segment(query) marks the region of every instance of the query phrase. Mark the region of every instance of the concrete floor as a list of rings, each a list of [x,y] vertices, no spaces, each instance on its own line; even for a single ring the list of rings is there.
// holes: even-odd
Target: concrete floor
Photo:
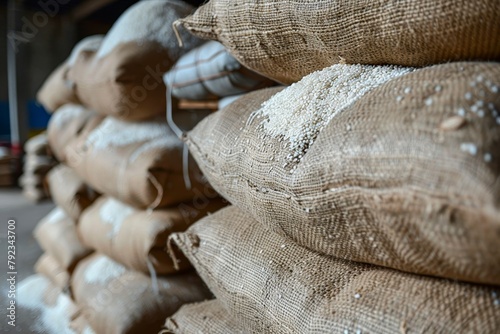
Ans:
[[[44,217],[48,212],[54,208],[54,204],[50,201],[46,201],[39,204],[34,204],[22,196],[21,190],[17,189],[0,188],[0,288],[0,306],[1,310],[0,327],[0,333],[36,333],[33,329],[33,323],[36,315],[22,309],[18,308],[16,313],[16,327],[14,328],[7,324],[6,309],[9,302],[6,277],[7,269],[7,224],[10,218],[16,220],[16,255],[17,283],[34,273],[33,268],[36,261],[42,252],[32,235],[32,231],[40,219]]]

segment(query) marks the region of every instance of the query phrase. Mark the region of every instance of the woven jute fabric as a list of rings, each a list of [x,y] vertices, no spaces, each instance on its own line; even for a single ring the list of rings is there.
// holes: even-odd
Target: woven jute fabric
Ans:
[[[178,334],[190,334],[194,333],[213,334],[239,334],[248,333],[242,325],[228,312],[224,308],[218,300],[211,300],[182,306],[176,313],[166,320],[165,325],[165,329],[159,334],[165,334],[169,333]]]
[[[84,210],[92,204],[99,196],[99,194],[85,184],[83,180],[77,175],[73,169],[62,164],[60,164],[51,170],[47,175],[50,192],[52,198],[58,207],[62,209],[68,216],[76,222]]]
[[[206,181],[194,160],[190,156],[187,167],[192,187],[187,188],[183,174],[183,150],[182,143],[168,126],[164,119],[136,123],[122,122],[108,116],[98,127],[89,127],[89,131],[83,130],[76,140],[70,142],[66,147],[65,153],[68,157],[68,165],[92,188],[99,192],[113,197],[134,207],[143,209],[165,207],[200,198],[212,198],[216,197],[215,193]]]
[[[162,79],[163,74],[168,71],[180,55],[203,42],[191,36],[186,31],[182,33],[182,38],[187,40],[184,48],[179,48],[172,26],[173,21],[192,13],[193,7],[183,2],[174,0],[162,1],[155,1],[141,1],[130,7],[114,25],[104,40],[100,50],[96,52],[81,52],[68,74],[68,78],[75,83],[76,94],[83,104],[101,114],[108,115],[128,120],[136,120],[145,119],[164,114],[166,105],[166,88]],[[149,34],[138,39],[135,33],[128,30],[128,26],[141,20],[148,28]],[[163,31],[162,40],[156,39],[159,31]],[[111,49],[107,53],[100,54],[104,48]]]
[[[464,333],[472,332],[497,333],[500,328],[500,302],[497,292],[491,287],[410,274],[386,268],[337,259],[311,251],[267,229],[256,221],[248,214],[234,207],[228,207],[199,221],[183,233],[173,234],[171,239],[186,255],[221,304],[238,322],[239,326],[251,333]]]
[[[209,292],[195,273],[180,274],[157,278],[157,284],[149,277],[140,272],[130,271],[99,254],[95,254],[81,262],[76,269],[71,283],[76,303],[80,307],[82,314],[96,333],[127,334],[158,333],[161,329],[166,317],[172,315],[183,304],[201,301],[211,297]]]
[[[216,40],[224,44],[235,58],[247,67],[285,84],[298,81],[305,75],[337,63],[358,64],[396,64],[410,66],[422,66],[450,61],[471,60],[496,60],[500,58],[500,24],[500,3],[495,0],[482,0],[471,6],[469,1],[435,0],[346,1],[340,0],[317,1],[313,0],[284,1],[280,0],[263,1],[251,0],[240,1],[226,0],[211,0],[192,15],[177,22],[197,37]]]
[[[158,274],[166,274],[175,272],[174,264],[166,252],[166,242],[169,235],[174,232],[184,231],[194,222],[203,217],[209,212],[213,212],[226,205],[221,199],[214,199],[200,205],[188,202],[173,207],[160,210],[138,210],[110,198],[102,197],[84,212],[78,224],[78,232],[83,244],[111,258],[130,269],[148,273],[154,270]],[[185,261],[182,265],[189,265]]]
[[[47,136],[51,151],[58,161],[62,162],[66,162],[67,159],[65,151],[69,142],[76,139],[84,129],[92,124],[95,126],[102,120],[102,117],[96,115],[96,113],[78,104],[65,104],[56,110],[49,121],[47,131]]]
[[[287,157],[295,155],[287,139],[269,134],[265,127],[271,119],[267,115],[254,116],[267,92],[249,94],[201,122],[187,137],[192,153],[212,186],[231,203],[252,214],[258,221],[304,246],[322,253],[345,259],[390,267],[410,272],[488,284],[500,284],[500,177],[500,119],[497,114],[500,109],[500,64],[475,62],[439,65],[419,70],[388,82],[370,91],[339,113],[304,147],[309,148],[291,161]],[[285,110],[277,110],[291,126],[313,108],[318,101],[305,98],[292,120]],[[339,94],[333,89],[322,93],[321,100],[326,103]],[[294,135],[308,137],[307,129]]]
[[[51,283],[61,289],[66,289],[69,285],[70,276],[68,271],[61,267],[57,261],[54,257],[46,253],[45,253],[36,261],[34,268],[35,272],[44,276],[51,281]]]
[[[190,51],[181,57],[172,68],[164,76],[164,82],[171,87],[172,95],[178,98],[196,100],[215,99],[239,94],[275,85],[274,82],[242,66],[229,52],[223,45],[215,41],[210,41]]]
[[[43,250],[57,261],[61,268],[71,273],[78,262],[93,251],[89,248],[84,246],[81,242],[77,234],[77,230],[74,221],[66,215],[61,208],[56,207],[38,223],[33,232],[34,237]]]

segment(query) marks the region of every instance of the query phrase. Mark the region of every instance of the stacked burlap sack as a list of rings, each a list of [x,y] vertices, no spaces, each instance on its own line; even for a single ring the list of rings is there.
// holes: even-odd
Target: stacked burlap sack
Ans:
[[[210,186],[192,158],[185,155],[184,144],[165,119],[166,89],[162,77],[182,55],[200,44],[200,40],[184,35],[185,48],[179,48],[172,26],[174,21],[191,13],[193,8],[179,0],[139,1],[123,14],[96,48],[78,48],[64,65],[64,80],[70,83],[71,98],[64,97],[64,103],[46,102],[55,107],[48,129],[48,141],[60,164],[49,174],[49,185],[57,208],[36,227],[35,236],[45,252],[36,265],[37,272],[47,278],[75,303],[76,310],[70,317],[69,331],[73,333],[158,333],[166,319],[186,303],[199,302],[213,297],[181,253],[175,254],[180,262],[175,264],[165,249],[171,233],[185,231],[194,222],[228,204]],[[180,129],[191,129],[205,114],[183,112],[173,105],[171,111]],[[62,87],[62,83],[53,81],[54,87]]]
[[[23,195],[27,198],[35,202],[38,202],[49,197],[49,192],[47,188],[47,182],[46,178],[51,169],[57,164],[49,147],[46,133],[42,133],[31,138],[26,142],[24,147],[25,153],[23,169],[23,173],[18,181],[23,190]]]
[[[464,2],[434,1],[394,1],[366,4],[332,1],[245,1],[211,0],[192,15],[175,23],[200,37],[215,39],[225,45],[234,57],[253,70],[292,86],[266,89],[247,94],[202,121],[184,137],[189,149],[211,185],[233,205],[201,220],[184,232],[173,234],[168,240],[173,257],[182,263],[177,254],[179,250],[188,258],[217,300],[184,306],[165,322],[165,333],[428,333],[497,333],[500,329],[500,134],[500,64],[484,60],[499,60],[499,2],[485,0],[473,8]]]

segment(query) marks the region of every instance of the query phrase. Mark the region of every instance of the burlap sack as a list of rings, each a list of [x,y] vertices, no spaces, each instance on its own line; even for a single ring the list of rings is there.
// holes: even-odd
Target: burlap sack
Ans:
[[[146,273],[155,272],[160,275],[175,272],[174,266],[166,251],[166,240],[171,233],[183,231],[193,223],[210,212],[214,212],[225,205],[220,199],[213,199],[202,204],[194,203],[184,203],[178,206],[162,210],[146,211],[135,209],[112,198],[102,197],[84,212],[78,224],[78,232],[83,244],[98,251],[130,269]],[[182,265],[188,265],[185,261]]]
[[[75,173],[73,169],[61,164],[51,170],[48,175],[48,182],[51,196],[57,206],[63,210],[70,218],[76,222],[78,221],[83,211],[93,203],[99,196],[99,194],[85,184],[83,180]]]
[[[24,197],[33,202],[37,203],[43,200],[48,198],[49,196],[45,190],[44,189],[44,188],[28,186],[24,186],[23,189],[22,193]]]
[[[79,334],[95,334],[95,333],[90,326],[84,316],[80,313],[71,321],[70,326],[74,333]]]
[[[178,22],[193,34],[201,38],[218,40],[245,66],[280,82],[287,83],[298,81],[305,75],[337,63],[358,64],[395,64],[409,66],[423,66],[450,61],[469,60],[500,60],[500,3],[495,0],[477,0],[472,7],[469,1],[438,0],[342,1],[338,0],[316,1],[312,0],[286,1],[278,0],[266,1],[248,0],[236,2],[231,0],[211,0],[192,15]]]
[[[174,21],[191,13],[193,8],[184,2],[175,0],[158,0],[154,1],[141,1],[129,8],[116,22],[106,36],[98,52],[82,52],[69,72],[68,77],[75,82],[76,93],[83,104],[99,113],[129,120],[145,119],[164,114],[165,110],[165,86],[161,77],[183,53],[196,46],[201,42],[184,32],[182,39],[187,38],[185,48],[179,48],[172,26]]]
[[[18,182],[21,187],[25,187],[42,188],[44,184],[45,175],[29,174],[22,174]]]
[[[49,148],[47,133],[43,132],[27,140],[24,146],[24,151],[25,149],[26,154],[30,155],[41,156],[46,156],[50,155]]]
[[[409,274],[390,269],[333,258],[306,249],[289,240],[266,229],[249,215],[234,207],[228,207],[200,220],[184,233],[172,234],[171,239],[185,254],[222,305],[237,320],[239,325],[250,333],[408,333],[466,333],[470,332],[497,333],[500,329],[500,300],[495,290],[490,287]]]
[[[177,334],[190,334],[194,333],[213,334],[240,334],[249,333],[245,328],[238,323],[230,313],[226,311],[217,299],[204,302],[184,305],[176,313],[166,320],[165,326],[165,330],[159,333],[162,334],[170,333]]]
[[[46,253],[44,253],[37,261],[34,268],[37,273],[42,275],[50,280],[52,284],[53,284],[61,289],[66,289],[69,285],[70,276],[68,272],[60,266],[56,259],[52,256]]]
[[[188,142],[192,153],[212,186],[229,201],[250,213],[260,222],[304,246],[322,253],[345,259],[376,264],[411,272],[482,283],[500,284],[500,165],[500,93],[500,65],[496,63],[471,63],[446,64],[420,70],[391,81],[370,91],[356,101],[345,98],[342,86],[337,86],[335,77],[324,77],[340,64],[305,78],[300,82],[276,95],[260,109],[261,99],[258,93],[244,97],[200,123],[189,135]],[[357,81],[348,81],[348,85],[357,92]]]
[[[44,156],[26,155],[24,159],[23,171],[27,174],[46,175],[57,163],[53,158],[48,156]]]
[[[98,123],[102,118],[83,106],[76,104],[66,104],[56,110],[56,111],[52,116],[48,124],[48,139],[51,150],[56,158],[61,162],[66,162],[67,158],[65,154],[66,147],[70,141],[75,140],[81,133],[89,123]]]
[[[97,50],[102,40],[102,36],[98,35],[85,38],[76,45],[75,46],[69,58],[64,63],[57,67],[45,81],[37,94],[36,98],[44,107],[49,112],[53,112],[65,104],[72,103],[79,103],[78,99],[74,91],[74,85],[68,77],[68,72],[75,62],[77,57],[81,52]]]
[[[182,151],[182,143],[171,130],[164,119],[133,123],[121,121],[108,116],[100,125],[88,133],[82,132],[79,139],[68,144],[66,148],[66,154],[72,157],[67,162],[87,184],[100,193],[106,194],[137,208],[155,208],[173,205],[199,197],[215,197],[213,192],[204,179],[194,160],[190,159],[188,171],[192,185],[192,189],[187,189],[183,176]]]
[[[158,278],[156,287],[150,277],[138,272],[128,271],[124,267],[100,254],[96,254],[82,261],[76,268],[72,282],[72,287],[76,302],[80,307],[85,318],[96,333],[123,334],[159,333],[165,318],[173,314],[181,305],[203,300],[209,298],[210,294],[196,274],[190,273]]]
[[[75,222],[65,214],[61,208],[57,207],[38,223],[33,232],[35,238],[42,249],[56,260],[61,268],[71,273],[78,262],[92,252],[90,248],[83,246],[78,237]]]
[[[244,67],[233,57],[230,54],[222,44],[214,41],[210,41],[194,49],[182,56],[171,70],[164,75],[164,81],[171,89],[172,95],[182,99],[199,100],[214,99],[243,93],[275,85],[274,82]]]

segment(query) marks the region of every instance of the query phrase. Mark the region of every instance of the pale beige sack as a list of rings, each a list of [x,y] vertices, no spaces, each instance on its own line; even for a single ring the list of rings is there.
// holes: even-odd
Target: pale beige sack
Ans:
[[[228,207],[199,221],[183,233],[172,234],[171,241],[181,249],[224,308],[249,333],[372,333],[497,333],[500,329],[500,297],[495,289],[491,287],[410,274],[386,268],[338,259],[311,251],[265,228],[249,215],[234,207]]]
[[[111,196],[129,205],[143,209],[170,206],[199,197],[209,196],[214,193],[205,180],[195,162],[190,158],[187,166],[192,188],[187,188],[183,172],[183,143],[169,127],[164,117],[148,121],[132,123],[123,121],[110,117],[106,117],[103,122],[89,132],[83,131],[77,140],[70,142],[66,148],[66,153],[69,157],[68,163],[86,183],[98,192]]]
[[[217,40],[226,46],[233,56],[250,69],[283,83],[296,82],[306,75],[334,64],[394,64],[408,66],[424,66],[452,61],[481,60],[500,60],[500,3],[496,0],[475,0],[473,7],[468,0],[411,0],[363,1],[327,0],[318,2],[314,0],[272,0],[268,1],[246,0],[236,2],[232,0],[211,0],[196,11],[193,15],[175,22],[200,38]]]
[[[83,39],[78,43],[75,46],[69,58],[62,64],[55,69],[45,81],[37,93],[37,99],[49,113],[53,112],[65,104],[72,103],[78,103],[79,101],[74,91],[74,84],[68,77],[68,72],[74,64],[79,54],[85,51],[97,50],[102,40],[102,36],[98,35],[94,35]]]
[[[50,156],[49,147],[47,134],[48,133],[44,132],[32,137],[25,142],[24,147],[25,152],[29,155],[42,156]]]
[[[157,278],[156,282],[142,273],[128,270],[123,266],[100,254],[95,254],[81,262],[76,269],[72,281],[72,288],[76,302],[82,310],[82,314],[96,333],[117,334],[133,334],[158,333],[161,329],[165,318],[176,312],[183,304],[205,300],[212,296],[195,273],[180,274]]]
[[[176,313],[166,320],[165,325],[165,329],[159,334],[165,334],[169,333],[178,334],[190,334],[194,333],[213,334],[239,334],[250,333],[228,312],[224,308],[218,300],[211,300],[182,306]]]
[[[65,150],[69,142],[76,139],[88,125],[102,119],[102,117],[98,116],[92,111],[78,104],[65,104],[56,110],[49,121],[47,130],[50,147],[55,157],[61,162],[66,162],[67,158]]]
[[[359,96],[360,91],[373,78],[362,71],[356,79],[349,80],[353,65],[336,65],[310,76],[277,94],[260,107],[266,91],[242,97],[228,107],[202,121],[187,137],[191,152],[210,183],[221,195],[274,231],[318,252],[349,260],[371,263],[410,272],[488,284],[500,284],[500,119],[500,63],[447,63],[419,70],[387,82]]]
[[[78,221],[83,211],[93,203],[99,196],[99,194],[85,184],[83,180],[77,175],[73,169],[62,164],[60,164],[54,168],[49,172],[47,177],[51,196],[57,206],[64,210],[64,211],[70,218],[76,222]]]
[[[40,246],[45,252],[53,257],[59,264],[61,268],[71,273],[78,261],[90,254],[92,250],[82,244],[78,236],[75,223],[71,218],[67,216],[61,208],[56,207],[38,223],[33,232],[34,237]]]
[[[128,268],[146,273],[167,274],[175,272],[174,265],[166,250],[166,241],[171,233],[183,231],[189,227],[192,223],[203,217],[208,213],[216,211],[226,205],[221,199],[216,198],[200,204],[192,202],[183,203],[174,207],[156,210],[142,210],[136,209],[109,197],[101,197],[83,213],[78,225],[78,232],[83,244],[109,257]],[[185,268],[188,264],[185,260],[183,264]]]
[[[70,277],[68,271],[61,267],[55,258],[51,255],[45,252],[37,261],[34,268],[35,272],[42,275],[47,278],[56,286],[63,290],[69,287],[69,283]]]
[[[166,88],[163,82],[162,77],[182,54],[203,42],[195,38],[186,32],[182,32],[182,38],[185,42],[184,48],[179,47],[172,25],[175,20],[189,15],[194,8],[183,1],[173,0],[157,0],[155,1],[140,1],[127,9],[115,23],[104,39],[100,49],[96,52],[82,52],[69,72],[68,77],[75,82],[76,93],[83,104],[101,114],[108,115],[128,120],[148,119],[165,113],[166,101]]]

